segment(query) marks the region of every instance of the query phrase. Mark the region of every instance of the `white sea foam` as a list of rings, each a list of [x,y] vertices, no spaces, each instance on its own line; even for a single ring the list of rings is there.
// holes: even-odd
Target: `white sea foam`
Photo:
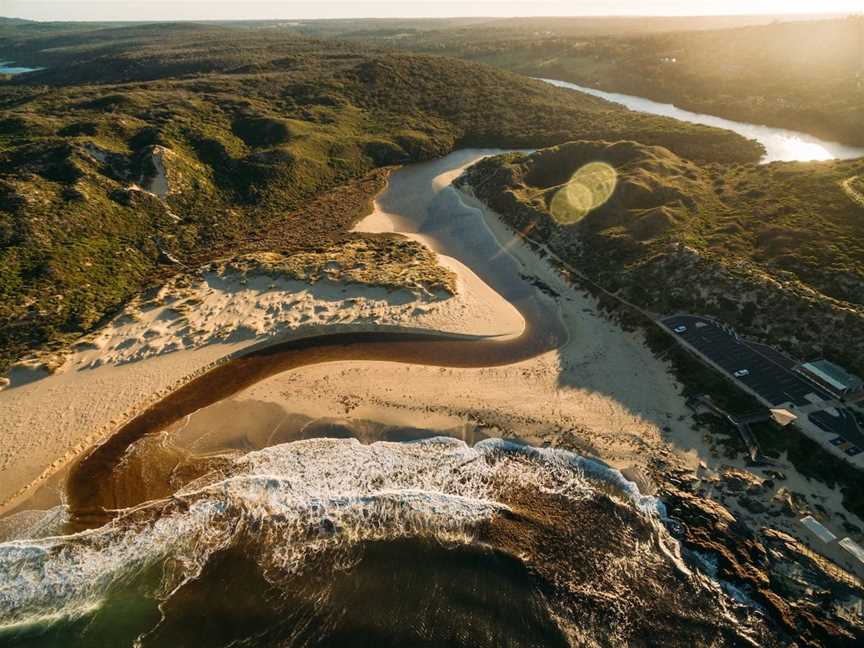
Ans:
[[[421,537],[448,543],[472,543],[479,525],[506,510],[505,495],[515,487],[559,494],[577,500],[595,495],[598,484],[652,516],[663,513],[656,499],[644,496],[617,471],[565,451],[527,447],[500,440],[485,440],[472,448],[456,438],[435,438],[412,443],[377,443],[363,446],[354,439],[313,439],[272,447],[237,458],[229,470],[194,481],[170,498],[123,512],[108,526],[74,535],[0,543],[0,627],[51,619],[95,609],[110,590],[170,557],[172,566],[155,595],[163,597],[184,582],[197,577],[213,553],[241,541],[269,573],[284,573],[302,569],[309,557],[325,549],[350,547],[367,540]]]

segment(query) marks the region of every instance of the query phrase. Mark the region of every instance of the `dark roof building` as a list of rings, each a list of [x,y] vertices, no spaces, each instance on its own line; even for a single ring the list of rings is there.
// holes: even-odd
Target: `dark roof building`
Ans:
[[[803,363],[796,368],[798,372],[836,396],[842,396],[864,390],[864,382],[858,377],[849,373],[844,368],[823,359],[812,362]]]

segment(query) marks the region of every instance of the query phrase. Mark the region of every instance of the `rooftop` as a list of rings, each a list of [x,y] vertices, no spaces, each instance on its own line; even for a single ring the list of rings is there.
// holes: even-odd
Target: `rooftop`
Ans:
[[[836,388],[843,390],[855,390],[861,388],[864,384],[860,378],[849,373],[844,368],[823,359],[803,364],[802,368]]]

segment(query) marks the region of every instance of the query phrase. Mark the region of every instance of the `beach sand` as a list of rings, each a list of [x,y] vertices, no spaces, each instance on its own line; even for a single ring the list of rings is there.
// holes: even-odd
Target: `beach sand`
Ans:
[[[488,235],[520,266],[525,276],[535,278],[552,291],[542,297],[553,305],[570,334],[564,346],[520,363],[491,368],[459,369],[369,361],[338,362],[305,367],[273,376],[187,418],[183,427],[202,428],[233,413],[246,427],[254,426],[254,417],[244,415],[259,407],[313,420],[369,421],[472,438],[481,435],[517,438],[536,445],[549,444],[596,457],[621,470],[649,494],[667,471],[685,473],[703,493],[724,503],[738,517],[757,527],[764,525],[784,529],[847,568],[861,574],[860,564],[836,547],[824,547],[799,524],[800,516],[782,517],[775,496],[782,487],[805,497],[806,504],[825,508],[821,518],[842,538],[836,524],[842,514],[851,524],[864,525],[843,509],[840,493],[803,477],[781,459],[779,467],[787,478],[753,496],[767,507],[763,515],[748,511],[720,477],[725,467],[735,467],[763,480],[766,471],[747,467],[743,458],[726,458],[694,420],[668,365],[649,350],[639,332],[627,332],[601,314],[593,297],[569,285],[549,264],[511,232],[495,214],[463,197],[466,206],[478,208]],[[312,332],[390,325],[480,335],[517,336],[526,324],[519,312],[457,259],[441,256],[438,261],[457,275],[457,295],[449,298],[363,286],[324,283],[315,285],[269,279],[258,282],[220,276],[186,288],[195,305],[183,314],[200,333],[190,348],[178,344],[168,311],[176,306],[171,289],[156,299],[157,305],[116,319],[72,354],[58,373],[0,392],[2,500],[21,499],[23,488],[43,480],[153,401],[222,359],[260,345]],[[373,213],[356,227],[359,232],[394,232],[400,226],[379,200]],[[436,187],[444,187],[459,169],[435,177]],[[433,244],[422,232],[407,232],[410,239]],[[269,433],[248,429],[249,436]]]
[[[220,361],[262,346],[324,331],[370,330],[380,325],[483,336],[519,336],[526,325],[518,311],[457,260],[439,256],[439,263],[456,275],[456,295],[432,295],[406,289],[390,290],[373,285],[343,284],[323,280],[313,284],[260,274],[204,271],[168,284],[151,298],[135,300],[105,328],[83,338],[68,355],[53,363],[63,362],[49,374],[44,359],[21,363],[10,372],[11,386],[0,391],[0,470],[4,476],[0,488],[0,510],[9,509],[29,491],[154,402]]]
[[[600,457],[614,467],[630,470],[632,475],[644,474],[648,460],[672,449],[664,447],[664,427],[677,427],[680,440],[691,436],[690,413],[666,364],[656,358],[645,345],[640,334],[625,332],[598,312],[594,298],[570,286],[528,246],[517,240],[497,218],[488,211],[484,216],[485,225],[504,250],[520,264],[525,275],[537,278],[557,294],[556,308],[571,335],[563,347],[520,363],[495,368],[459,369],[405,365],[377,361],[341,362],[306,367],[267,379],[232,397],[238,404],[245,400],[276,404],[289,412],[311,417],[347,417],[429,429],[480,428],[490,435],[516,437],[531,443],[565,445],[584,454]],[[373,213],[358,225],[357,232],[393,232],[397,226],[379,203]],[[680,446],[692,467],[698,466],[698,449]],[[447,185],[457,172],[453,170],[435,179],[439,186]],[[424,234],[408,233],[414,240],[429,242]]]

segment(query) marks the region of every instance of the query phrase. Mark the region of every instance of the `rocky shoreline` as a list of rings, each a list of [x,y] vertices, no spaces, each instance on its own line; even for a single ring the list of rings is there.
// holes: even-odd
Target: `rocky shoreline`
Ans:
[[[787,533],[768,527],[759,527],[740,516],[736,516],[716,500],[700,496],[693,492],[697,480],[670,474],[660,488],[660,496],[666,504],[673,534],[717,579],[734,587],[737,593],[763,609],[783,633],[805,646],[855,646],[864,636],[864,626],[860,613],[861,601],[864,596],[864,583],[817,554]]]

